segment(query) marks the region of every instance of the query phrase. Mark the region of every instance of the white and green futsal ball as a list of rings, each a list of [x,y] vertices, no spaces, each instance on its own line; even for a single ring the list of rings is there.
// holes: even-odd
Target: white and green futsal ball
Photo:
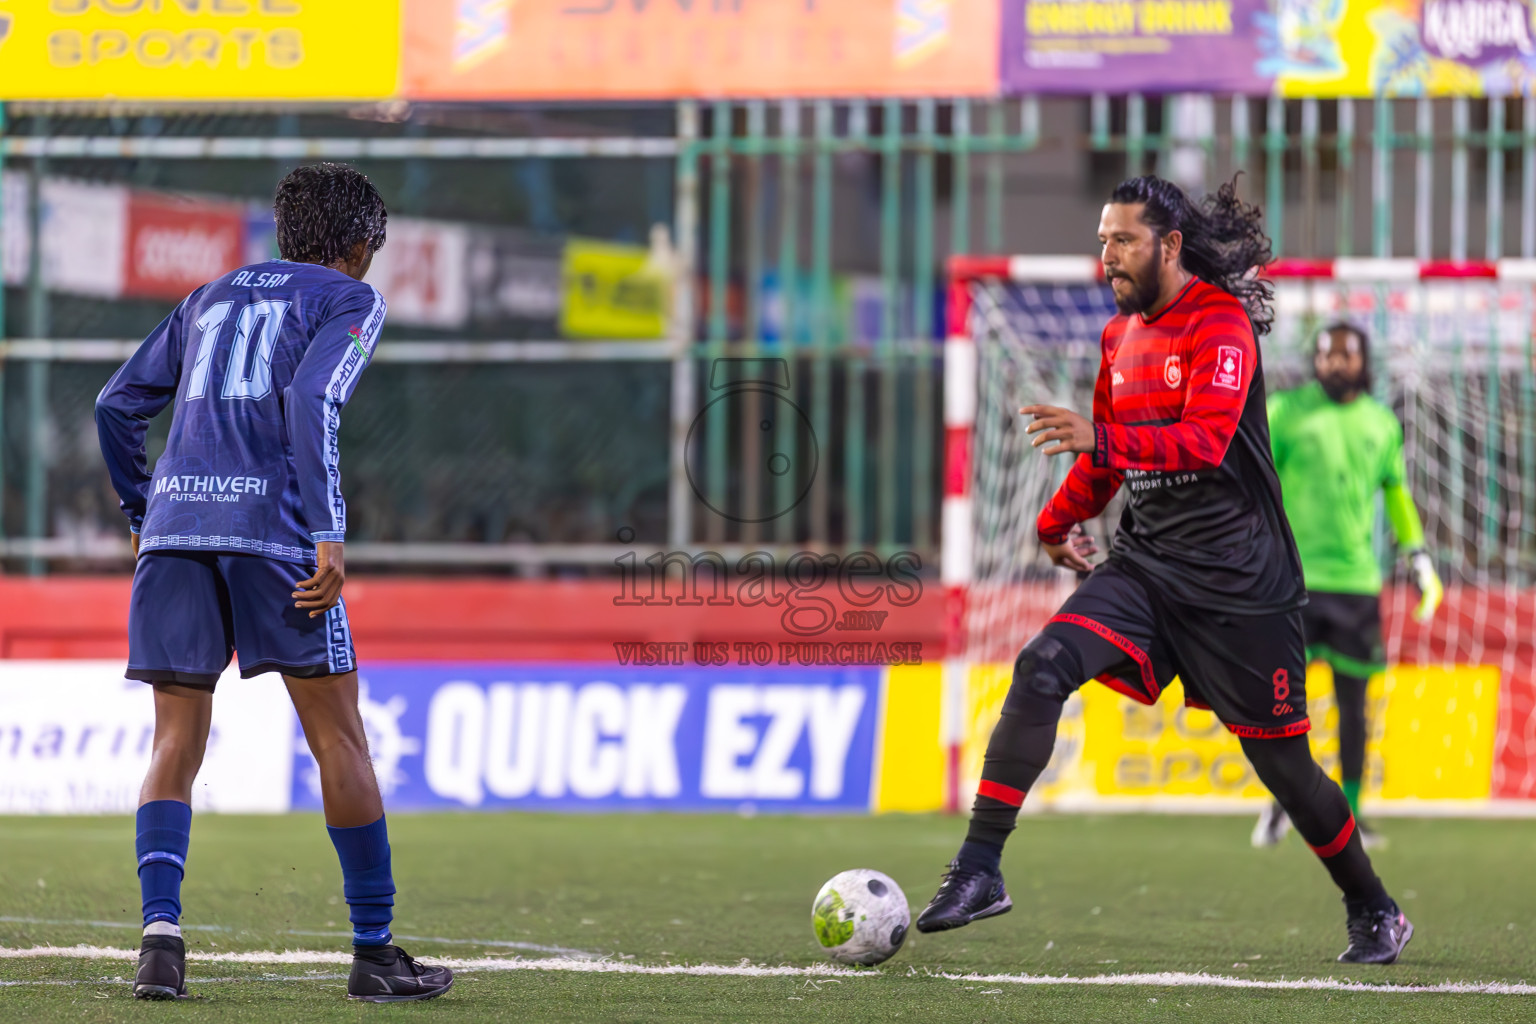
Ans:
[[[887,961],[901,948],[909,928],[910,914],[906,899],[900,887],[887,875],[871,869],[855,869],[838,873],[822,887],[813,905],[813,926],[818,943],[832,960],[847,964],[872,965]]]

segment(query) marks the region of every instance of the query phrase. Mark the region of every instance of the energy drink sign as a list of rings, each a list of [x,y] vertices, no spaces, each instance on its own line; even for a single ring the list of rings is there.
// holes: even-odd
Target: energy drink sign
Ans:
[[[1259,94],[1273,90],[1274,72],[1264,49],[1266,26],[1277,29],[1265,0],[1004,0],[1002,34],[1002,74],[1008,90],[1036,92],[1215,91]]]
[[[1325,97],[1518,95],[1536,93],[1536,31],[1531,0],[1003,0],[1001,72],[1005,91],[1070,93],[1207,91]]]

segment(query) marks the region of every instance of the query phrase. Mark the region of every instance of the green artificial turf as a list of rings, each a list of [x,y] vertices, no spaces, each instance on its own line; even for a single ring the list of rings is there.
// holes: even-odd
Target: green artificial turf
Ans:
[[[467,970],[450,994],[434,1002],[383,1008],[347,1004],[342,965],[191,964],[192,1000],[170,1005],[137,1004],[129,996],[130,961],[64,958],[0,959],[0,1020],[355,1020],[381,1012],[446,1020],[739,1021],[1154,1021],[1536,1021],[1536,996],[1389,994],[1213,988],[1043,986],[947,979],[937,973],[1091,975],[1173,971],[1259,979],[1330,978],[1415,985],[1445,982],[1536,982],[1535,822],[1404,820],[1381,823],[1393,845],[1376,856],[1380,872],[1419,930],[1402,963],[1386,968],[1343,967],[1333,960],[1345,944],[1342,907],[1323,870],[1296,836],[1274,851],[1249,849],[1245,818],[1155,816],[1037,816],[1024,819],[1003,861],[1015,912],[950,934],[912,937],[894,960],[860,978],[710,977]],[[635,964],[808,965],[824,962],[811,934],[811,902],[823,880],[848,867],[878,867],[898,880],[916,910],[929,898],[964,826],[939,817],[810,818],[506,815],[392,815],[398,940],[421,957],[551,956],[513,943],[577,950]],[[316,816],[252,817],[197,817],[183,898],[190,951],[347,950],[347,921],[334,854]],[[136,946],[138,914],[131,819],[0,818],[0,946]]]

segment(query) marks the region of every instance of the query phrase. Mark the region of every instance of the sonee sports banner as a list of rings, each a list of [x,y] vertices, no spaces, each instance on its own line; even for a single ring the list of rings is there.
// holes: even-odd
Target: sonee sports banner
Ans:
[[[325,100],[384,99],[396,94],[399,76],[400,0],[0,0],[0,99],[63,100]]]

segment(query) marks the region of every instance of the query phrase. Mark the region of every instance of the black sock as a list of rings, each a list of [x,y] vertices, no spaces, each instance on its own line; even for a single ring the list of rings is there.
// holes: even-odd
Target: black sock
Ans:
[[[1015,825],[1024,797],[1048,764],[1054,748],[1057,726],[1065,699],[1086,679],[1079,650],[1043,632],[1029,642],[1016,658],[1012,682],[988,745],[966,841],[988,843],[1001,849]]]
[[[1356,916],[1368,912],[1374,913],[1379,912],[1391,914],[1399,912],[1400,908],[1390,896],[1384,892],[1379,896],[1370,900],[1355,900],[1344,896],[1344,900],[1349,916]]]
[[[990,741],[967,835],[967,840],[985,842],[1001,848],[1015,827],[1020,808],[1028,790],[1047,766],[1054,744],[1056,729],[1055,720],[1047,726],[1021,724],[1012,716],[1004,714]]]
[[[1356,913],[1358,908],[1388,910],[1395,906],[1375,872],[1368,856],[1363,848],[1352,814],[1344,827],[1349,833],[1342,845],[1338,845],[1338,836],[1331,844],[1321,845],[1307,841],[1344,895],[1344,900],[1351,914]],[[1343,801],[1343,794],[1339,791],[1338,800]]]
[[[1312,757],[1305,735],[1281,738],[1246,738],[1240,742],[1261,780],[1285,810],[1299,833],[1317,855],[1350,906],[1386,907],[1392,903],[1362,846],[1356,823],[1340,787],[1326,776]]]
[[[365,946],[353,945],[354,956],[381,965],[388,965],[394,963],[398,955],[393,945],[373,945]]]
[[[992,844],[1000,850],[1015,827],[1020,808],[1027,792],[1047,766],[1053,750],[1062,703],[1050,698],[1011,692],[1000,719],[990,739],[966,840]]]
[[[1003,849],[1001,845],[983,840],[968,838],[962,845],[956,859],[964,866],[993,873],[1000,872],[1000,860]]]

